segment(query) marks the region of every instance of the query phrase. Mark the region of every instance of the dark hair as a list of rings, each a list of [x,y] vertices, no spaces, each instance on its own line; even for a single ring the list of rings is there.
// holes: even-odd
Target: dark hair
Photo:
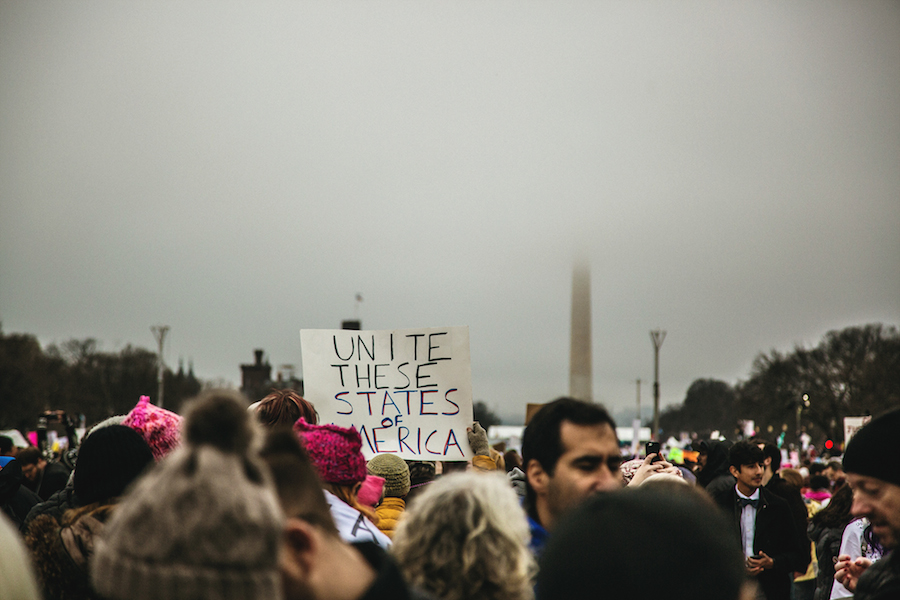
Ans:
[[[832,460],[827,463],[826,469],[830,468],[833,470],[837,471],[841,471],[843,470],[843,466],[841,461],[837,460]]]
[[[863,540],[873,549],[879,554],[884,555],[885,549],[877,535],[874,531],[871,523],[868,523],[863,532]]]
[[[282,510],[286,517],[301,519],[320,528],[331,536],[338,536],[323,490],[322,484],[312,463],[293,431],[286,427],[276,427],[266,437],[260,456],[268,466],[276,488]]]
[[[256,409],[256,415],[259,422],[268,427],[274,427],[280,425],[293,426],[299,418],[303,417],[309,424],[317,424],[317,414],[313,406],[293,389],[275,389],[262,399]]]
[[[781,477],[789,484],[798,490],[802,489],[804,480],[802,474],[798,470],[791,468],[785,468],[780,473]]]
[[[827,465],[819,462],[815,462],[810,464],[808,468],[810,477],[819,474],[823,473]]]
[[[406,498],[406,506],[409,507],[414,498],[421,494],[436,477],[436,464],[432,461],[407,461],[410,474],[410,490]]]
[[[615,423],[605,408],[600,405],[581,401],[568,397],[561,397],[543,406],[533,417],[524,431],[522,445],[522,463],[526,473],[529,462],[533,459],[537,461],[545,472],[552,476],[559,458],[563,452],[560,432],[562,423],[566,421],[578,425],[590,425],[607,424],[615,431]],[[526,477],[526,493],[525,506],[530,509],[534,507],[535,494]]]
[[[746,440],[735,443],[729,450],[729,466],[734,467],[739,470],[744,465],[760,464],[764,462],[765,456],[763,450],[753,443]]]
[[[12,450],[13,446],[13,440],[8,436],[0,435],[0,454],[4,454],[8,453]]]
[[[521,469],[523,465],[522,460],[520,456],[516,450],[512,449],[506,451],[503,455],[506,469],[507,472],[512,471],[512,469],[517,467]]]
[[[770,467],[772,472],[776,473],[780,470],[781,464],[781,451],[777,446],[769,442],[764,442],[763,451],[765,458],[771,458],[771,463]]]
[[[39,448],[32,446],[20,450],[16,458],[22,466],[31,465],[36,465],[40,460],[44,458]]]
[[[665,598],[673,600],[738,600],[745,580],[745,570],[738,546],[721,533],[729,529],[724,517],[715,510],[705,494],[688,486],[661,485],[608,492],[593,496],[564,516],[554,530],[542,555],[536,587],[538,597],[544,600],[597,597],[598,589],[611,598]],[[649,539],[653,548],[679,548],[665,560],[655,562],[653,576],[647,576],[645,560]]]
[[[810,478],[810,482],[809,486],[811,490],[826,489],[826,490],[830,489],[830,480],[826,476],[822,475],[815,475]]]
[[[852,489],[848,486],[842,486],[833,495],[826,506],[812,516],[811,521],[814,525],[830,528],[842,527],[849,523],[852,518],[850,512],[853,500],[853,494]]]

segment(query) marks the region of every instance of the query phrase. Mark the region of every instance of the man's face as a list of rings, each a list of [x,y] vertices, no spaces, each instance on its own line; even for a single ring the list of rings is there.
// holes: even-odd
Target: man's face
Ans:
[[[547,481],[545,500],[550,513],[554,519],[598,491],[618,489],[623,485],[618,466],[621,461],[616,433],[608,423],[593,425],[579,425],[563,420],[560,430],[560,435],[563,452],[558,460],[553,473]]]
[[[37,463],[33,464],[23,465],[22,470],[23,476],[27,479],[32,482],[36,481],[42,472],[46,464],[46,460],[40,459]]]
[[[872,477],[848,473],[847,480],[853,491],[853,503],[850,512],[855,516],[863,516],[868,518],[872,525],[872,529],[884,546],[894,548],[900,541],[900,486],[883,481]]]
[[[698,464],[701,469],[705,468],[707,463],[708,457],[708,456],[707,452],[701,450],[698,456]]]
[[[739,470],[733,466],[729,467],[729,471],[737,480],[738,489],[744,494],[749,496],[761,485],[764,471],[764,463],[751,463],[753,464],[741,465]]]

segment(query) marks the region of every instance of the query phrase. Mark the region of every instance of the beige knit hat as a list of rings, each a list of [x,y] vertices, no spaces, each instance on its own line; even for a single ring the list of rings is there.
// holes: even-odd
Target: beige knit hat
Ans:
[[[367,470],[370,475],[375,475],[384,478],[384,497],[404,497],[408,494],[410,487],[410,477],[408,465],[404,460],[393,454],[384,453],[374,456],[367,464]]]
[[[226,600],[277,599],[282,597],[278,566],[283,520],[276,493],[263,466],[249,453],[254,431],[243,402],[235,393],[220,390],[203,394],[192,406],[184,422],[183,438],[186,442],[141,479],[118,506],[96,546],[91,568],[92,582],[98,593],[111,600]]]

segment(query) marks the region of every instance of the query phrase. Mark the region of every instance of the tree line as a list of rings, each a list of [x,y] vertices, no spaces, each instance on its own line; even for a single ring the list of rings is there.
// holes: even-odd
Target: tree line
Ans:
[[[790,352],[771,351],[756,356],[748,379],[733,384],[713,379],[696,379],[688,389],[682,404],[665,409],[659,419],[664,436],[678,436],[684,431],[705,439],[715,430],[732,439],[739,433],[742,420],[753,420],[760,434],[773,440],[783,433],[787,442],[797,442],[799,432],[807,432],[819,447],[826,440],[842,441],[843,417],[881,413],[900,404],[900,333],[896,327],[872,324],[828,332],[815,348],[796,347]],[[64,410],[70,415],[84,415],[87,424],[130,411],[141,395],[149,395],[155,403],[157,388],[157,353],[129,345],[117,352],[103,352],[95,339],[72,340],[43,349],[33,334],[4,334],[0,327],[0,429],[34,430],[38,416],[46,410]],[[191,371],[165,369],[165,407],[176,412],[205,385]],[[501,421],[482,401],[477,401],[474,410],[486,428]]]
[[[810,348],[797,346],[790,352],[771,351],[756,356],[748,379],[732,385],[715,379],[696,379],[688,389],[683,404],[667,408],[660,416],[660,426],[666,436],[677,436],[682,432],[696,433],[701,440],[717,430],[731,440],[741,431],[741,421],[753,420],[759,435],[774,440],[784,433],[784,441],[796,442],[804,431],[820,449],[827,439],[839,445],[843,439],[843,418],[849,416],[877,415],[900,405],[900,333],[896,327],[879,324],[867,324],[828,332],[816,347]]]
[[[117,352],[103,352],[95,339],[72,340],[43,349],[35,336],[27,334],[4,334],[0,328],[0,429],[14,428],[24,431],[34,430],[39,416],[46,410],[61,410],[75,418],[83,414],[88,425],[113,415],[128,413],[142,395],[147,395],[157,404],[157,354],[144,349],[129,345]],[[203,384],[191,372],[180,367],[176,372],[166,368],[164,375],[164,406],[177,412],[184,401],[198,394]]]

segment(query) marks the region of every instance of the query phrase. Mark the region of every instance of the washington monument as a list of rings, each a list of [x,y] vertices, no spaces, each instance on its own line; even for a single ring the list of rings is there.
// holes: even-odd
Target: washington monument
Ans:
[[[576,261],[573,271],[571,326],[570,364],[569,383],[569,395],[574,398],[590,402],[593,400],[591,311],[591,297],[590,270],[588,260],[583,258]]]

